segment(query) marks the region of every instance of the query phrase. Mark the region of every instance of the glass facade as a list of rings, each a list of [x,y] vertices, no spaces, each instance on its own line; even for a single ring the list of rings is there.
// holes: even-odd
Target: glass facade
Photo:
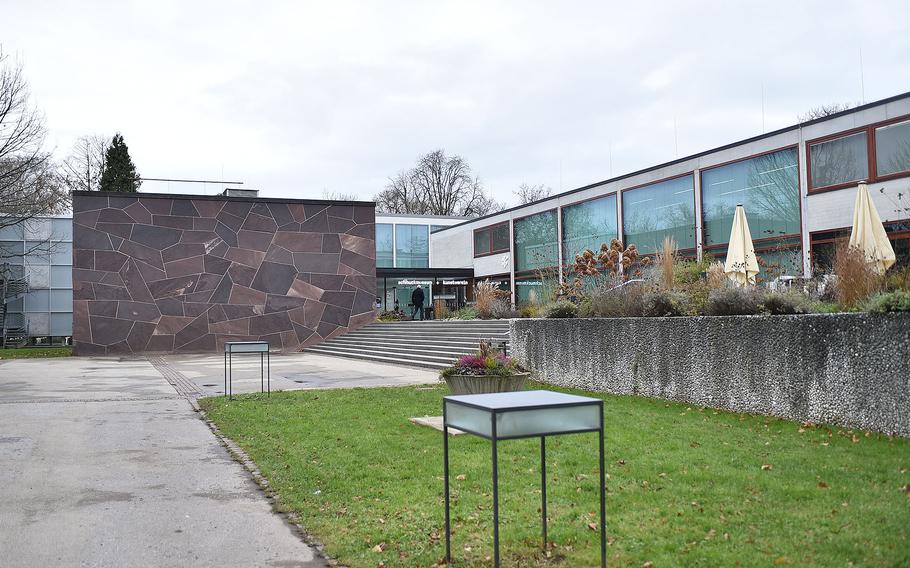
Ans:
[[[557,225],[556,211],[547,211],[514,221],[515,255],[515,268],[517,272],[556,266],[558,262]]]
[[[376,223],[376,263],[377,267],[394,267],[394,261],[393,224],[388,224]]]
[[[395,224],[395,239],[396,261],[395,266],[401,268],[429,268],[429,225]]]
[[[875,151],[877,175],[881,176],[910,171],[910,120],[880,127],[875,130]]]
[[[683,177],[673,179],[630,190],[623,193],[623,223],[624,241],[626,245],[635,244],[640,252],[644,254],[656,253],[666,236],[672,237],[680,250],[696,248],[696,221],[693,177],[689,175]]]
[[[543,271],[530,274],[516,276],[515,281],[516,305],[536,304],[541,305],[554,300],[558,283],[558,274],[554,271]]]
[[[809,154],[811,175],[810,186],[816,188],[840,184],[868,178],[867,133],[861,132],[839,138],[809,145]]]
[[[800,221],[797,155],[796,149],[787,149],[703,171],[701,177],[704,246],[725,245],[729,239],[736,204],[743,204],[753,240],[800,234]]]
[[[66,218],[47,219],[40,217],[0,229],[0,262],[12,265],[28,282],[29,290],[25,297],[7,302],[7,328],[26,327],[33,343],[41,344],[64,343],[72,333],[72,309],[73,303],[72,280],[72,219]]]
[[[576,256],[588,249],[596,252],[602,244],[608,244],[618,236],[617,223],[616,194],[612,194],[604,197],[562,208],[563,254],[564,263],[568,265],[573,263]]]

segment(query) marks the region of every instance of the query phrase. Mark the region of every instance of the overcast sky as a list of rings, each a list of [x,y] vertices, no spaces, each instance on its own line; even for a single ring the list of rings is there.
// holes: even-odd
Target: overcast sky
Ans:
[[[78,135],[122,133],[142,176],[239,180],[271,197],[320,197],[324,190],[353,193],[368,200],[394,173],[412,165],[418,155],[439,148],[464,157],[498,200],[513,203],[512,191],[522,182],[566,190],[793,124],[797,114],[822,103],[869,102],[910,90],[910,1],[625,2],[315,2],[87,2],[0,0],[0,41],[5,52],[21,59],[36,103],[47,117],[49,145],[62,159]],[[215,192],[222,188],[145,182],[142,191]]]

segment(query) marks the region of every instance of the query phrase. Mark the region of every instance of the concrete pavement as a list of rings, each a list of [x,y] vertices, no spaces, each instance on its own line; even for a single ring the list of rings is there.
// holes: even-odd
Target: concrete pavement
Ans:
[[[147,360],[66,358],[60,359],[3,361],[0,366],[0,564],[5,567],[72,566],[114,567],[189,566],[211,567],[240,566],[322,567],[326,565],[272,509],[244,468],[232,459],[192,408]]]

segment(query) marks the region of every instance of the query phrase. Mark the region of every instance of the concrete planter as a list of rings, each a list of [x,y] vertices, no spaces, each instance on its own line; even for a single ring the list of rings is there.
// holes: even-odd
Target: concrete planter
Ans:
[[[910,314],[858,314],[775,316],[578,319],[517,319],[510,322],[512,353],[535,374],[535,379],[556,385],[623,395],[640,395],[741,412],[751,412],[816,423],[837,424],[910,437]]]
[[[493,376],[459,375],[443,377],[453,395],[482,394],[519,391],[523,389],[529,373],[522,373],[509,376]]]

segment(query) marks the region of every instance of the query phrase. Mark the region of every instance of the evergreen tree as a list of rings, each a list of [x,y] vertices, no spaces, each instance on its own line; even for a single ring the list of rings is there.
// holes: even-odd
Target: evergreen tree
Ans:
[[[141,182],[140,177],[129,154],[128,148],[121,134],[117,133],[113,138],[111,144],[107,149],[105,163],[100,182],[100,191],[125,192],[137,192]]]

